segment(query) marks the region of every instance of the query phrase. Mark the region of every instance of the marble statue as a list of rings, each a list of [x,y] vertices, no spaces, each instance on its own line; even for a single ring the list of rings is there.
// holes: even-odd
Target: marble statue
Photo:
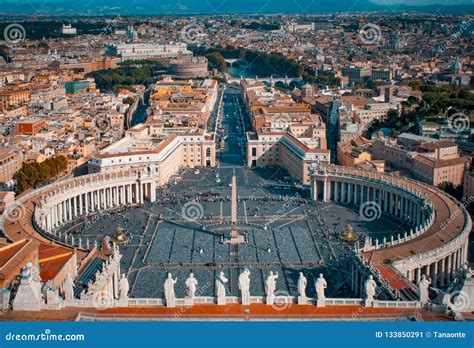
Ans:
[[[129,282],[125,274],[123,274],[121,280],[120,278],[119,287],[119,292],[120,300],[128,300],[129,286]]]
[[[225,285],[228,281],[229,280],[225,277],[224,272],[221,271],[218,276],[215,283],[216,287],[217,303],[219,305],[225,305],[226,301],[226,290]]]
[[[110,236],[107,235],[103,237],[102,242],[102,250],[105,254],[109,255],[111,251],[110,242]]]
[[[246,268],[240,275],[238,281],[239,288],[241,292],[242,300],[242,305],[250,305],[250,271]]]
[[[365,282],[365,300],[366,306],[367,306],[371,305],[373,301],[376,294],[376,288],[377,286],[375,280],[374,280],[372,275],[369,275],[369,277]]]
[[[315,283],[315,287],[318,300],[319,299],[324,300],[325,298],[325,290],[327,287],[327,283],[321,272]]]
[[[431,284],[431,280],[427,279],[425,275],[423,274],[421,279],[418,285],[419,289],[420,297],[420,301],[422,304],[423,305],[427,303],[429,299],[429,287]]]
[[[325,295],[325,290],[327,287],[327,283],[321,272],[319,276],[315,282],[315,286],[317,298],[317,306],[322,307],[324,307],[326,298]]]
[[[276,287],[276,282],[278,278],[278,272],[275,272],[275,275],[271,270],[270,273],[266,280],[265,285],[266,299],[266,303],[272,305],[274,304]]]
[[[64,297],[66,301],[70,301],[73,300],[74,296],[74,292],[73,287],[74,286],[72,276],[70,272],[68,272],[63,282],[63,287]]]
[[[300,297],[306,298],[306,292],[307,280],[305,276],[304,276],[302,272],[299,273],[298,286],[298,293]]]
[[[299,273],[298,284],[298,304],[307,304],[306,288],[307,286],[307,279],[302,272]]]
[[[176,303],[176,299],[174,287],[177,281],[177,278],[173,279],[171,273],[168,273],[167,279],[165,280],[164,285],[164,293],[166,302],[166,306],[171,308],[175,307]]]
[[[187,290],[187,297],[190,299],[194,299],[198,284],[198,282],[196,278],[194,278],[194,274],[191,272],[185,283]]]
[[[21,271],[21,278],[16,295],[13,302],[13,310],[23,310],[38,311],[42,309],[44,302],[41,290],[42,286],[39,280],[37,269],[30,261]]]

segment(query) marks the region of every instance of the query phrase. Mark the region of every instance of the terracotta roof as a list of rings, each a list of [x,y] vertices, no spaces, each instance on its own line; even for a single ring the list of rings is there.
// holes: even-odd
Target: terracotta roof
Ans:
[[[404,316],[420,316],[427,321],[454,320],[450,317],[438,314],[422,309],[390,308],[375,308],[359,306],[334,306],[318,307],[311,305],[300,305],[294,304],[279,308],[263,304],[252,304],[246,307],[239,304],[228,304],[224,306],[197,304],[183,311],[182,307],[175,308],[157,307],[144,307],[112,308],[101,310],[91,308],[86,311],[99,317],[114,319],[123,318],[154,318],[173,319],[180,318],[184,320],[195,319],[210,319],[218,320],[224,318],[231,318],[243,320],[246,318],[271,320],[276,319],[280,320],[317,319],[354,319],[354,313],[357,313],[357,318],[367,320],[371,318],[394,320]],[[84,312],[83,308],[68,307],[61,310],[44,310],[40,312],[14,311],[0,312],[0,320],[65,320],[72,321],[76,319],[79,312]]]
[[[40,276],[42,281],[45,282],[49,280],[54,278],[63,268],[66,263],[71,259],[74,252],[70,251],[68,252],[52,256],[42,259],[40,258],[39,262],[40,266]]]
[[[387,264],[380,264],[382,265],[377,265],[375,268],[379,271],[382,278],[386,280],[389,284],[391,289],[394,290],[400,290],[408,288],[410,288],[410,286],[406,281],[406,280],[401,277],[396,270],[394,270],[392,266]]]
[[[418,147],[420,148],[428,150],[432,150],[436,149],[452,147],[457,147],[457,144],[451,141],[447,140],[442,140],[444,141],[431,142],[427,142],[423,143]]]
[[[428,166],[432,168],[439,168],[448,167],[456,165],[465,164],[469,162],[469,159],[465,157],[460,157],[449,159],[444,160],[440,159],[436,159],[430,158],[421,154],[415,154],[413,157],[415,160],[423,163]]]
[[[28,244],[29,240],[25,239],[23,239],[18,241],[11,244],[9,244],[0,248],[0,267],[4,267],[6,263],[10,260],[18,253]]]

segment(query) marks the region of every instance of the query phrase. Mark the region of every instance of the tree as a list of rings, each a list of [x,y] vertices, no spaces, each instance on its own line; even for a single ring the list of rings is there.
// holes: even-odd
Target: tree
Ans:
[[[452,182],[442,182],[442,183],[438,185],[438,188],[444,191],[459,200],[461,200],[463,196],[463,189],[462,185],[456,186],[454,186]]]
[[[27,162],[23,164],[21,169],[16,173],[14,174],[13,178],[16,183],[15,192],[20,193],[31,188],[37,188],[43,185],[52,179],[56,178],[56,177],[67,169],[67,159],[63,156],[59,156],[50,158],[41,163],[33,162]]]

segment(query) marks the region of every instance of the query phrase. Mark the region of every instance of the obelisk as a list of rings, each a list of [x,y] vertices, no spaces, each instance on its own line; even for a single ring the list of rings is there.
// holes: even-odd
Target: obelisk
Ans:
[[[240,234],[237,227],[238,212],[237,205],[237,185],[236,181],[235,168],[233,174],[231,181],[231,228],[230,235],[231,236],[227,235],[222,239],[222,243],[226,244],[230,244],[235,246],[238,244],[247,243],[246,233]],[[231,255],[233,250],[233,252],[237,252],[231,248]]]
[[[232,177],[231,186],[231,236],[231,240],[235,240],[234,241],[238,240],[237,221],[237,189],[235,171]]]

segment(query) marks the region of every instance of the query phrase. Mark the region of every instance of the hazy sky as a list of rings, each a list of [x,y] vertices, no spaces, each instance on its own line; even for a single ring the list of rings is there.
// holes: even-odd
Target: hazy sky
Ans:
[[[420,8],[420,12],[426,9],[419,6],[434,5],[427,10],[435,10],[436,12],[453,11],[457,13],[474,13],[474,0],[0,0],[0,13],[31,14],[41,13],[52,14],[66,13],[70,14],[109,15],[117,13],[126,15],[133,14],[186,14],[253,13],[333,13],[358,12],[385,11],[402,11],[408,6],[410,10]],[[468,5],[469,9],[465,6],[457,8],[451,5]]]
[[[459,5],[474,4],[474,0],[369,0],[370,2],[378,4],[387,5],[399,4],[412,5],[431,5],[435,4],[450,5]],[[0,0],[0,4],[5,3],[12,3],[10,4],[19,3],[54,3],[59,4],[64,3],[70,3],[78,0],[10,0]],[[149,0],[149,2],[155,4],[159,4],[162,0]],[[115,0],[119,3],[124,2],[134,2],[134,0],[124,1],[126,0]],[[308,2],[309,3],[315,0],[298,0],[302,3]],[[99,3],[105,1],[97,0],[93,0],[94,3]],[[186,2],[186,0],[176,0],[176,2]],[[361,0],[352,0],[355,4]],[[278,2],[282,0],[270,0]],[[228,0],[231,1],[239,1],[237,0]],[[207,0],[201,0],[204,2]],[[222,0],[223,3],[226,0]],[[333,0],[336,2],[338,0]]]

